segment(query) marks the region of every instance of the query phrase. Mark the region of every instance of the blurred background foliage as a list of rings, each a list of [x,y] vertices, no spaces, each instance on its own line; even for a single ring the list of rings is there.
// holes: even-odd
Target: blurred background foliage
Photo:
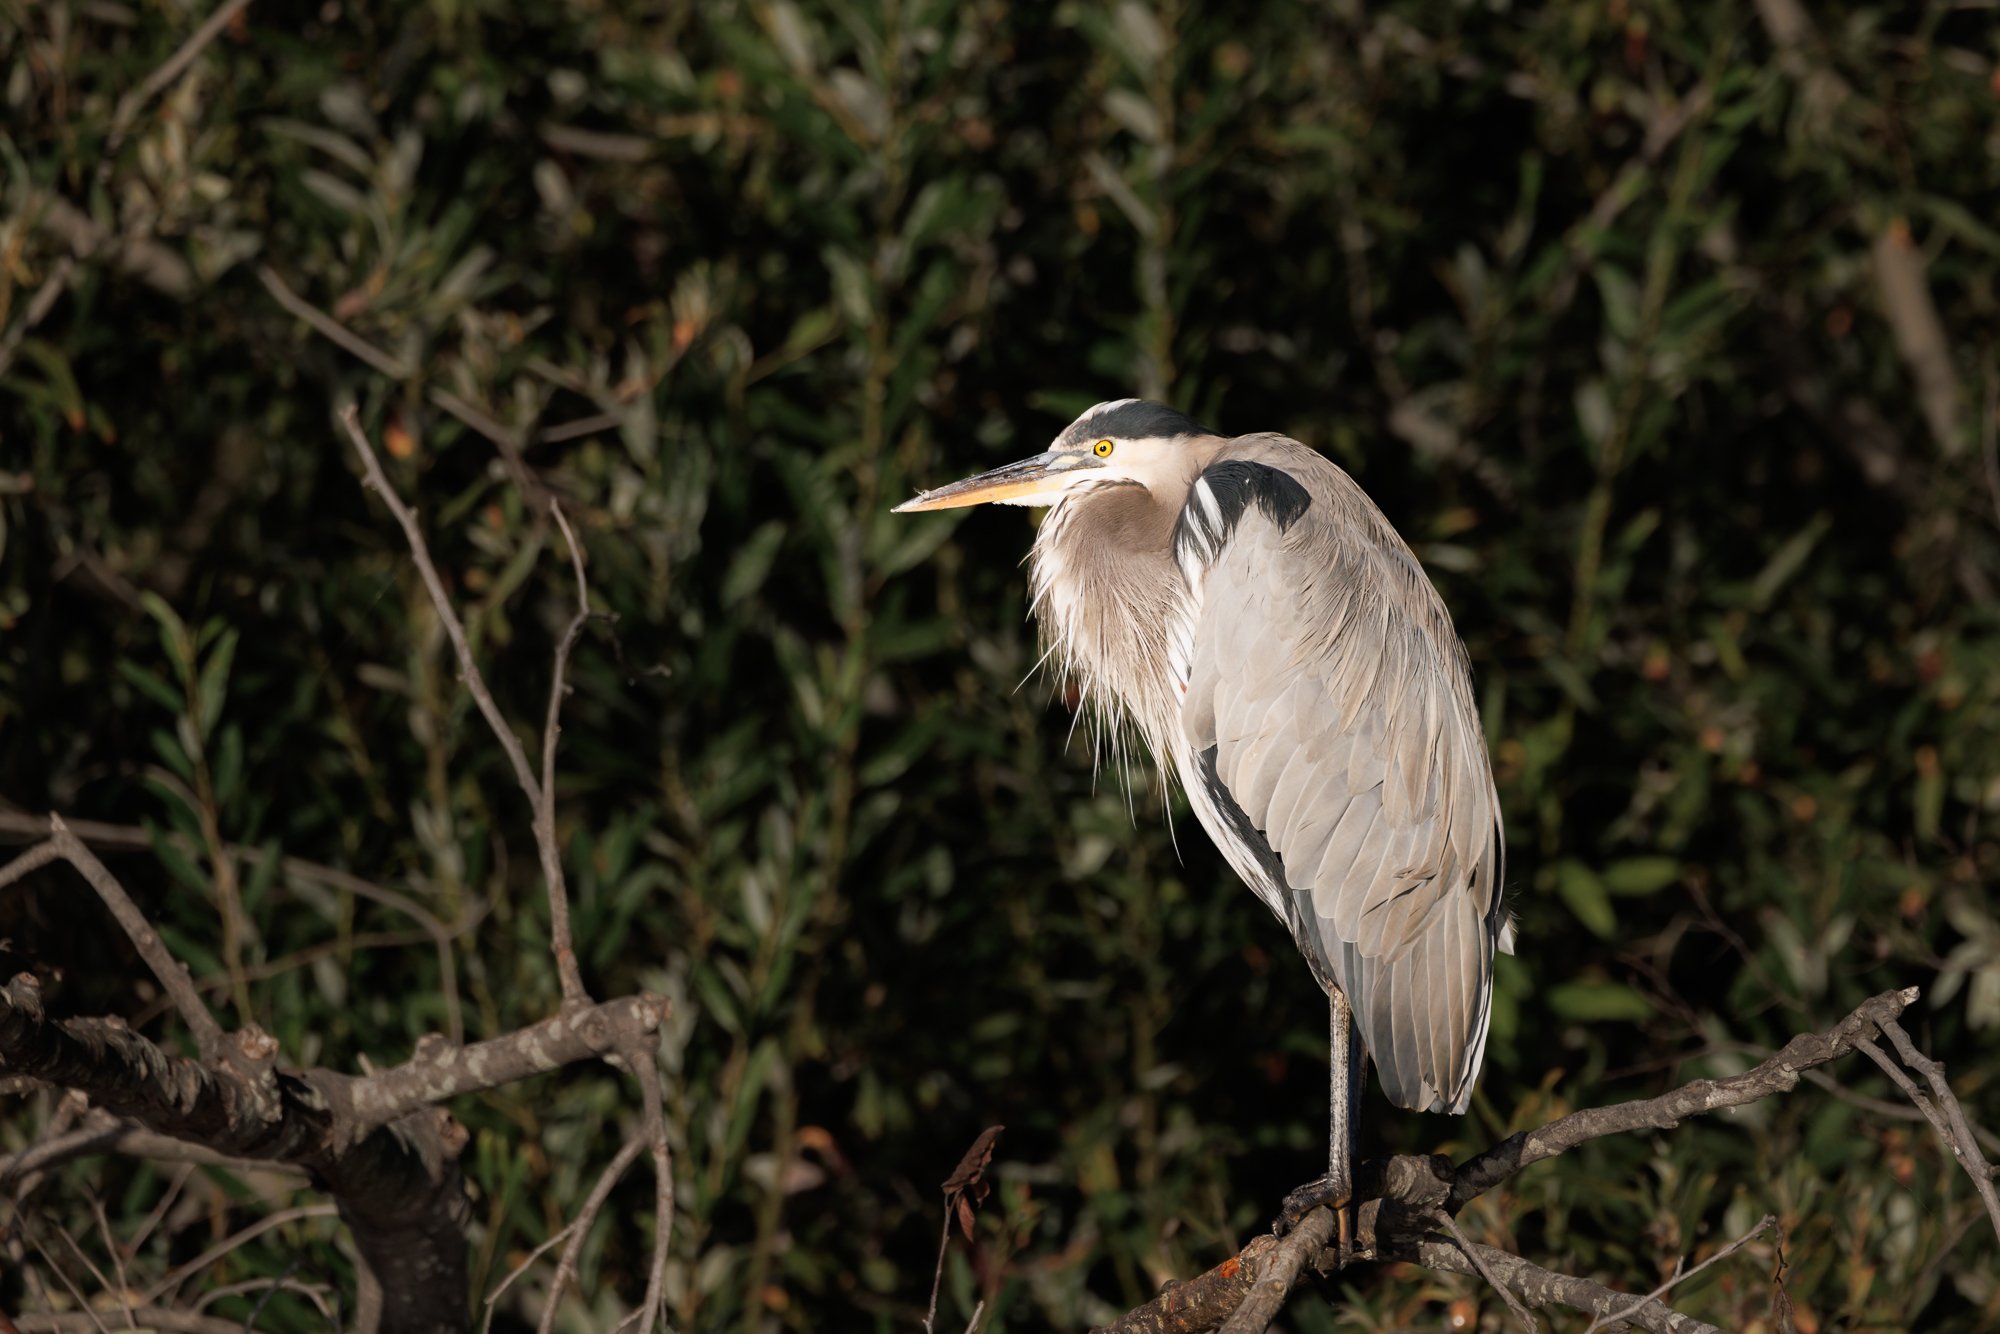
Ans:
[[[1463,1120],[1368,1109],[1366,1149],[1462,1152],[1558,1113],[1735,1070],[1883,988],[1924,986],[1913,1032],[1949,1065],[1974,1119],[2000,1124],[2000,712],[2000,567],[1992,438],[2000,244],[2000,29],[1986,4],[1489,3],[1041,4],[986,0],[257,1],[124,128],[119,106],[211,10],[205,0],[0,0],[0,797],[133,830],[114,862],[231,1021],[257,1020],[300,1062],[397,1061],[425,1031],[496,1035],[556,1004],[526,810],[464,692],[394,525],[359,485],[330,413],[352,395],[425,523],[504,708],[530,728],[575,594],[548,496],[574,517],[603,610],[575,658],[558,782],[586,978],[598,995],[656,987],[678,1003],[669,1043],[679,1190],[669,1302],[677,1329],[912,1328],[929,1292],[943,1178],[981,1126],[1005,1123],[995,1195],[944,1271],[945,1327],[1078,1328],[1226,1256],[1322,1161],[1324,1007],[1284,938],[1152,780],[1100,774],[1040,676],[1017,563],[1032,536],[1022,511],[892,518],[906,493],[1035,450],[1085,404],[1134,392],[1168,399],[1229,431],[1286,430],[1349,467],[1423,556],[1470,646],[1506,812],[1521,955],[1502,964],[1484,1087]],[[1857,1061],[1780,1101],[1538,1166],[1468,1211],[1471,1235],[1637,1289],[1775,1211],[1786,1233],[1679,1290],[1680,1306],[1730,1329],[1796,1329],[1995,1328],[2000,1266],[1969,1186],[1920,1122],[1855,1103],[1895,1092]],[[297,1197],[293,1184],[88,1161],[36,1189],[17,1219],[88,1290],[59,1226],[104,1260],[97,1199],[133,1279],[186,1301],[283,1270],[352,1307],[352,1266],[331,1218],[298,1217],[184,1279],[173,1267]],[[610,1070],[579,1070],[465,1104],[479,1295],[562,1224],[632,1125],[636,1098]],[[60,971],[59,1010],[164,1021],[122,943],[61,870],[0,901],[10,963]],[[1286,1317],[1298,1330],[1502,1327],[1504,1312],[1473,1284],[1398,1268],[1354,1271]],[[652,1188],[637,1172],[618,1193],[557,1327],[607,1329],[642,1285]],[[48,1098],[9,1097],[0,1139],[15,1148],[63,1115]],[[539,1317],[546,1267],[501,1299],[496,1328]],[[326,1327],[289,1292],[259,1316],[269,1331]],[[33,1309],[44,1298],[11,1266],[0,1309]],[[318,866],[398,893],[378,902]]]

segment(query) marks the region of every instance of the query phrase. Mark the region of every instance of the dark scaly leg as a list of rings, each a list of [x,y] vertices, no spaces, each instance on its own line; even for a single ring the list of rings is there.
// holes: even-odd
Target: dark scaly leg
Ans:
[[[1363,1085],[1362,1053],[1353,1031],[1351,1006],[1337,986],[1329,988],[1330,1090],[1329,1129],[1329,1168],[1326,1175],[1295,1190],[1285,1200],[1273,1231],[1284,1234],[1315,1207],[1328,1206],[1336,1212],[1336,1244],[1344,1255],[1351,1244],[1352,1159],[1354,1136],[1354,1115]]]

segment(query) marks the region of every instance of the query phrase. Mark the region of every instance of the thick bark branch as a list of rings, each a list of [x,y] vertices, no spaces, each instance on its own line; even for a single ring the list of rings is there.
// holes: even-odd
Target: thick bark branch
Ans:
[[[58,816],[51,814],[46,818],[48,841],[17,856],[0,870],[0,887],[4,887],[28,872],[57,859],[66,860],[85,877],[167,993],[193,1033],[204,1056],[212,1059],[223,1049],[223,1031],[200,998],[183,966],[174,959],[157,933],[120,884]]]
[[[467,1203],[455,1160],[465,1135],[441,1113],[426,1112],[357,1137],[352,1124],[335,1113],[345,1078],[325,1071],[290,1073],[275,1069],[275,1041],[253,1029],[237,1034],[224,1059],[213,1066],[168,1054],[118,1021],[47,1019],[33,978],[23,973],[0,990],[0,1066],[85,1092],[98,1104],[159,1133],[197,1143],[232,1157],[291,1163],[311,1171],[337,1202],[365,1260],[390,1298],[383,1311],[382,1334],[443,1334],[465,1326]]]
[[[1215,1329],[1243,1305],[1253,1288],[1268,1269],[1280,1243],[1276,1237],[1266,1234],[1253,1237],[1242,1251],[1194,1280],[1170,1282],[1158,1297],[1099,1330],[1095,1334],[1188,1334]]]
[[[1616,1314],[1624,1321],[1661,1334],[1723,1334],[1717,1327],[1672,1310],[1657,1300],[1640,1299],[1587,1279],[1550,1271],[1510,1252],[1474,1243],[1472,1249],[1496,1281],[1509,1287],[1527,1306],[1562,1306],[1597,1316]],[[1412,1245],[1401,1246],[1386,1253],[1383,1258],[1407,1259],[1439,1271],[1481,1277],[1473,1259],[1454,1242],[1428,1237]]]
[[[665,1017],[665,1001],[644,995],[594,1006],[470,1048],[427,1049],[411,1062],[373,1077],[356,1078],[325,1070],[285,1071],[276,1067],[276,1042],[253,1028],[233,1035],[218,1062],[205,1063],[169,1054],[116,1020],[54,1020],[44,1015],[36,981],[25,973],[0,989],[0,1069],[82,1091],[101,1107],[156,1133],[232,1158],[289,1164],[307,1170],[334,1198],[385,1298],[381,1326],[385,1334],[428,1334],[465,1328],[467,1200],[456,1164],[466,1133],[432,1102],[511,1082],[643,1041]],[[117,1137],[93,1130],[73,1151],[118,1147]],[[15,1172],[42,1166],[39,1162],[8,1165]]]
[[[667,1015],[668,1005],[663,997],[641,994],[571,1011],[496,1039],[457,1048],[442,1043],[420,1044],[417,1056],[408,1063],[367,1078],[345,1080],[346,1105],[356,1127],[367,1130],[392,1121],[414,1109],[468,1093],[505,1085],[571,1064],[617,1051],[622,1045],[655,1033]]]
[[[1159,1297],[1105,1327],[1102,1334],[1187,1334],[1214,1329],[1262,1331],[1281,1308],[1304,1265],[1329,1273],[1354,1259],[1403,1260],[1486,1280],[1526,1306],[1563,1305],[1606,1321],[1621,1321],[1666,1334],[1717,1334],[1713,1327],[1677,1312],[1654,1296],[1634,1296],[1585,1279],[1549,1271],[1509,1252],[1430,1234],[1441,1211],[1447,1216],[1522,1169],[1605,1135],[1672,1128],[1688,1116],[1752,1102],[1792,1090],[1806,1071],[1870,1045],[1878,1030],[1895,1041],[1902,1032],[1895,1020],[1919,995],[1911,988],[1874,996],[1825,1033],[1797,1035],[1781,1050],[1750,1071],[1724,1079],[1695,1081],[1658,1097],[1580,1111],[1512,1137],[1455,1167],[1445,1158],[1402,1156],[1360,1164],[1356,1169],[1354,1246],[1346,1258],[1323,1246],[1333,1221],[1325,1209],[1309,1214],[1282,1244],[1270,1236],[1255,1238],[1235,1256],[1197,1278],[1170,1285]],[[1975,1135],[1936,1067],[1911,1046],[1903,1058],[1930,1080],[1940,1102],[1951,1106],[1932,1117],[1945,1141],[1980,1185],[1982,1201],[1992,1190],[1992,1170],[1979,1154]]]
[[[1283,1307],[1303,1267],[1325,1248],[1334,1231],[1336,1218],[1331,1210],[1322,1207],[1311,1212],[1279,1243],[1236,1310],[1222,1326],[1222,1334],[1260,1334]]]
[[[220,1167],[240,1172],[298,1173],[303,1183],[303,1169],[282,1163],[235,1158],[200,1145],[151,1131],[100,1109],[86,1115],[76,1130],[33,1144],[12,1155],[0,1157],[0,1189],[78,1157],[111,1152],[128,1157]]]

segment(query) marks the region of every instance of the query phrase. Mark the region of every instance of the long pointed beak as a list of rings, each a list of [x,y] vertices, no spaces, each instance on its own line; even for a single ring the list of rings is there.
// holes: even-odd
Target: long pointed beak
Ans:
[[[1052,505],[1063,495],[1076,468],[1095,461],[1087,455],[1063,454],[1046,452],[921,494],[894,507],[897,513],[945,509],[997,502],[1025,505]]]

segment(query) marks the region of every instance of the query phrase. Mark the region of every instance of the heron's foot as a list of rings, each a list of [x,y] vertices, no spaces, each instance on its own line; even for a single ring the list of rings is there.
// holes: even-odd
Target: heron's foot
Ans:
[[[1301,1186],[1287,1196],[1273,1225],[1274,1234],[1284,1236],[1293,1230],[1306,1215],[1321,1207],[1332,1209],[1335,1220],[1335,1245],[1344,1257],[1350,1248],[1353,1231],[1350,1188],[1348,1183],[1329,1174]]]

